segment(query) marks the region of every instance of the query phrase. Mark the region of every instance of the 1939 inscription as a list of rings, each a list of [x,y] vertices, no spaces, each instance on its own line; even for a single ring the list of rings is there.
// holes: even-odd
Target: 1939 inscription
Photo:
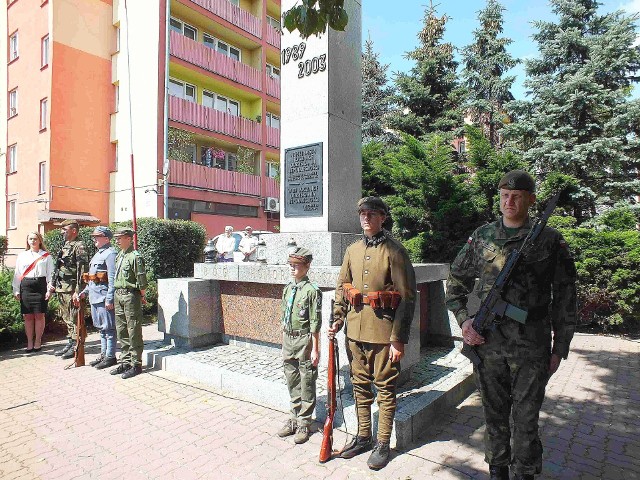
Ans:
[[[285,217],[314,217],[323,215],[322,184],[322,143],[308,145],[285,150],[285,168],[284,172],[285,190],[285,204],[284,213]]]

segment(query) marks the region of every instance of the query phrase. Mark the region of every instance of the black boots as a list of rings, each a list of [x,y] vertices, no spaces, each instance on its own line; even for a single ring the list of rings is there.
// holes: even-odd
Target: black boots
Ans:
[[[338,456],[341,458],[348,459],[352,458],[359,454],[369,450],[373,447],[372,437],[363,437],[357,436],[349,443],[345,447]]]
[[[122,374],[121,378],[125,379],[133,377],[141,373],[142,373],[142,369],[141,365],[137,365],[129,368]]]
[[[490,480],[509,480],[509,466],[501,466],[489,465]]]
[[[55,356],[61,356],[66,353],[70,350],[73,350],[74,343],[72,339],[68,339],[68,343],[59,349],[55,350],[54,353]]]
[[[89,363],[90,366],[95,367],[105,359],[104,354],[101,354],[100,356]]]
[[[390,447],[388,442],[380,442],[378,441],[375,446],[367,462],[368,467],[373,470],[379,470],[386,466],[389,461],[390,451]]]
[[[107,357],[95,365],[95,368],[99,370],[107,368],[113,366],[117,364],[117,361],[115,357]]]
[[[67,346],[69,347],[66,352],[62,353],[61,358],[64,359],[69,359],[74,358],[75,354],[75,347],[76,343],[72,340]]]

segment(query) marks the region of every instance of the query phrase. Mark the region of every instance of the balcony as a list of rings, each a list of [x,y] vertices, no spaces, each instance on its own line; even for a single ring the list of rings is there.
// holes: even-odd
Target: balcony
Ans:
[[[280,148],[280,130],[276,128],[270,126],[266,126],[266,145],[276,148]]]
[[[175,57],[214,73],[254,89],[260,91],[262,87],[260,71],[226,56],[200,43],[186,37],[174,31],[170,31],[170,54]]]
[[[261,38],[261,20],[248,12],[232,4],[227,0],[193,0],[191,1],[212,13],[258,38]]]
[[[267,24],[265,39],[266,39],[267,43],[275,47],[279,50],[281,45],[281,36],[280,32],[271,26],[272,25]]]
[[[265,180],[265,192],[264,196],[268,197],[272,197],[279,198],[280,192],[280,187],[278,182],[273,178],[267,177]]]
[[[266,93],[271,96],[275,98],[280,98],[280,79],[278,78],[267,75],[266,84]]]
[[[173,96],[169,96],[169,119],[187,125],[189,125],[213,132],[224,134],[236,138],[257,144],[261,144],[261,124],[247,119],[229,114],[224,112]]]
[[[260,196],[260,176],[213,168],[195,164],[172,160],[170,160],[170,168],[169,181],[171,185],[186,186],[226,192]]]

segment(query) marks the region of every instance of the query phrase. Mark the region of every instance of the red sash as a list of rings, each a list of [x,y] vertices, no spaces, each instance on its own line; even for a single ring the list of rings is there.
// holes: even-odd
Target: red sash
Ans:
[[[46,252],[45,253],[41,255],[30,264],[24,272],[20,275],[19,280],[22,281],[25,276],[33,270],[33,269],[40,260],[49,256],[49,252],[44,251]]]

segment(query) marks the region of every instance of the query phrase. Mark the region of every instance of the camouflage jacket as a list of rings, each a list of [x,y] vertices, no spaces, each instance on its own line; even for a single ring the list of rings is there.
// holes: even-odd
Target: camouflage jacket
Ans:
[[[416,289],[415,272],[408,255],[401,243],[389,236],[384,231],[369,241],[366,237],[347,248],[339,276],[335,295],[334,316],[336,320],[346,320],[346,336],[352,340],[378,344],[385,344],[395,341],[406,344],[409,340],[409,332],[415,309]],[[342,284],[351,283],[363,294],[376,291],[400,291],[401,302],[396,310],[382,308],[374,310],[368,305],[358,308],[351,308],[344,298]]]
[[[57,293],[80,293],[84,288],[85,284],[82,279],[82,275],[88,270],[88,255],[81,240],[77,239],[65,242],[56,261],[56,266],[52,280]]]
[[[566,359],[576,323],[576,269],[572,256],[562,235],[554,229],[546,227],[528,254],[521,258],[504,291],[503,300],[530,313],[526,323],[537,322],[546,326],[544,320],[550,317],[553,331],[553,352]],[[509,237],[501,219],[476,229],[453,261],[447,285],[446,303],[461,325],[468,318],[467,301],[476,281],[475,292],[482,301],[491,289],[509,254],[515,248],[520,247],[531,227],[530,219],[513,236]],[[505,317],[504,321],[513,321]]]

